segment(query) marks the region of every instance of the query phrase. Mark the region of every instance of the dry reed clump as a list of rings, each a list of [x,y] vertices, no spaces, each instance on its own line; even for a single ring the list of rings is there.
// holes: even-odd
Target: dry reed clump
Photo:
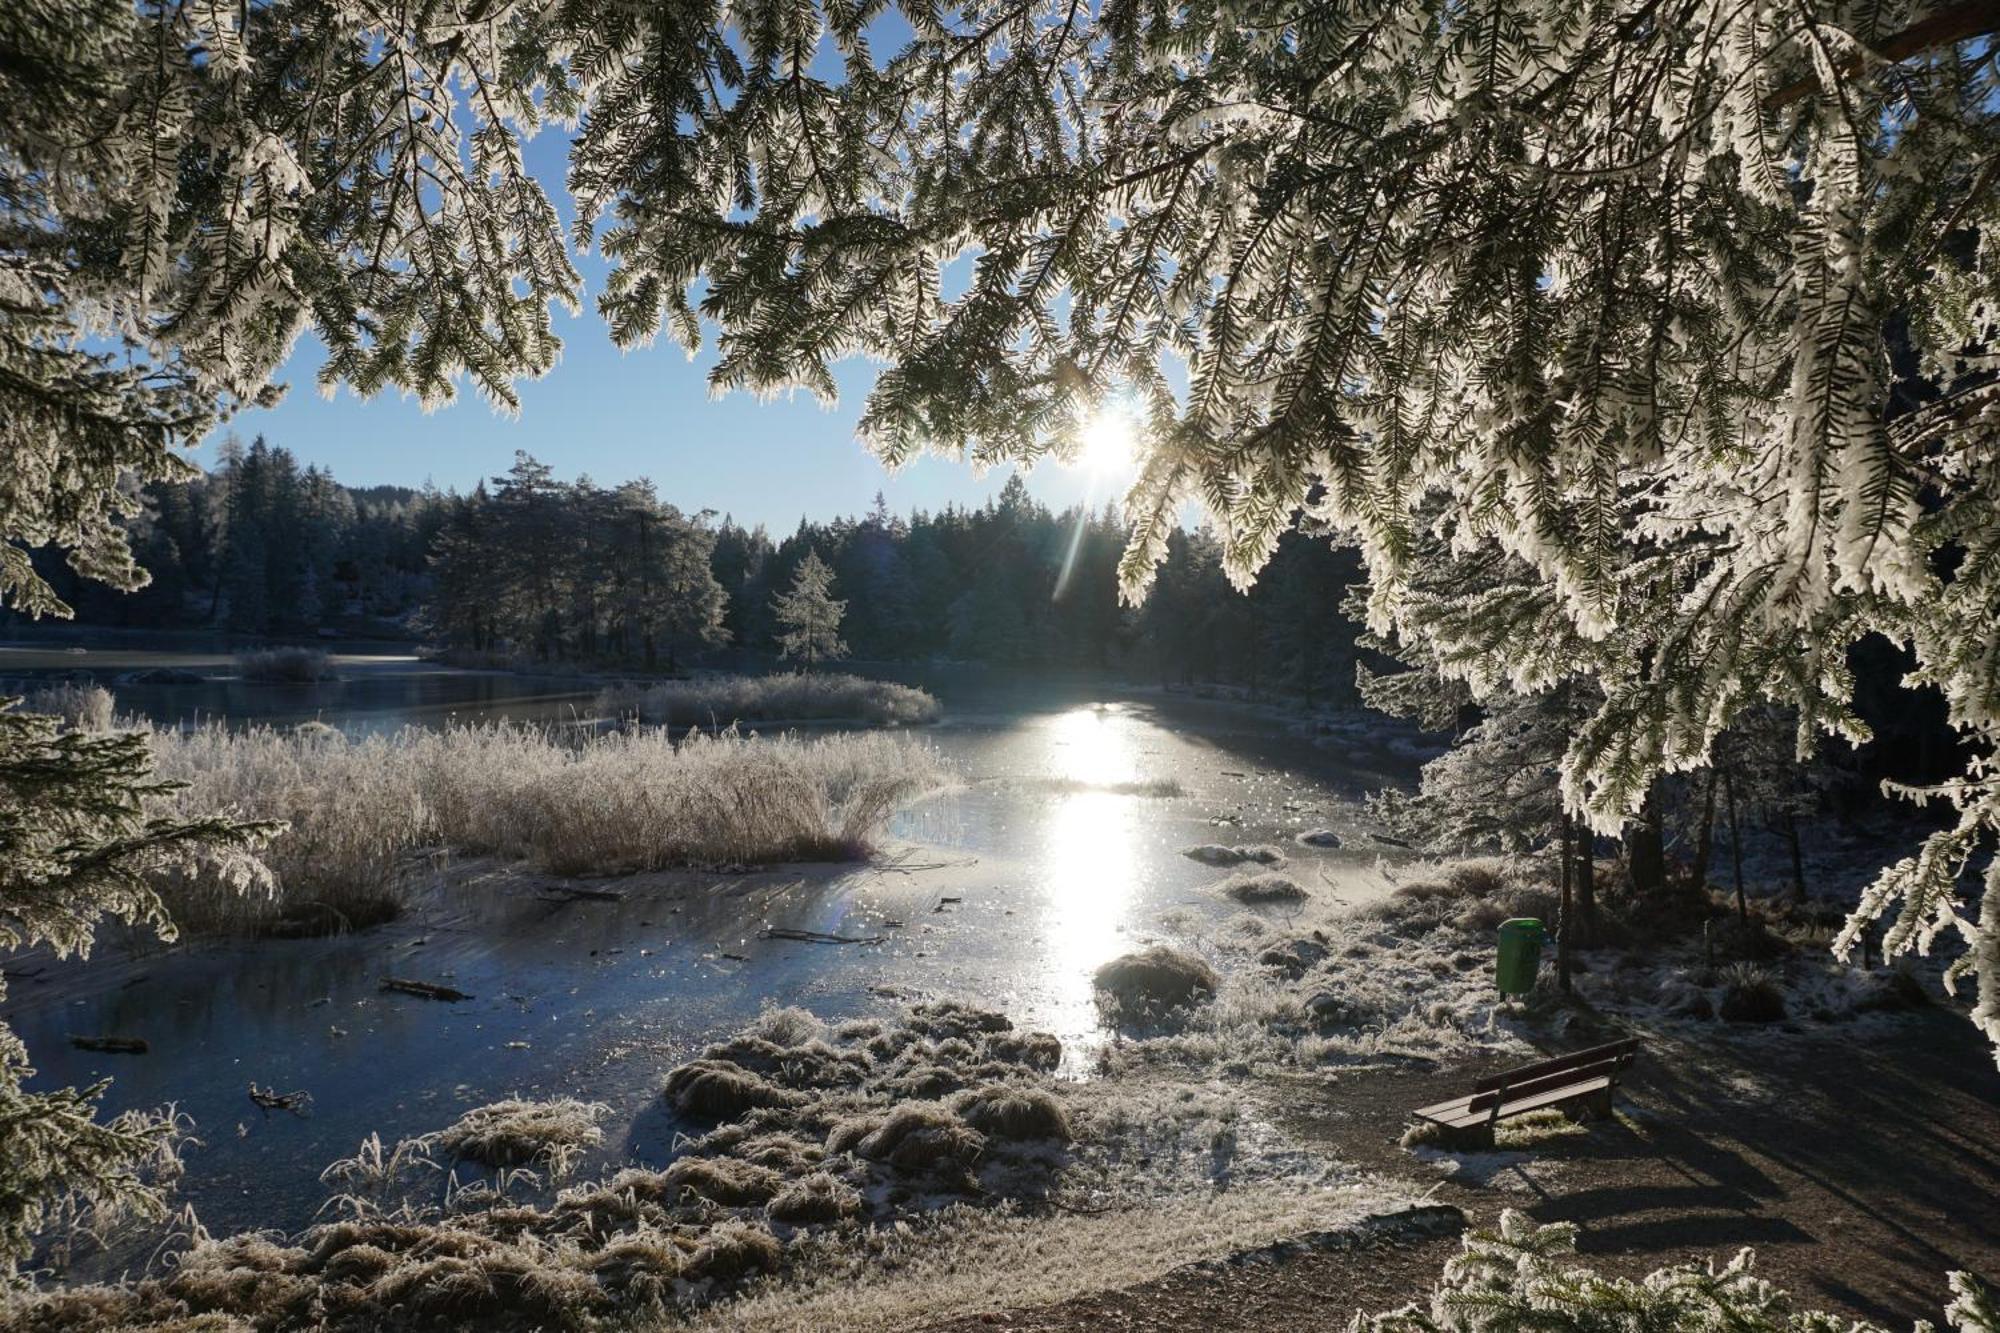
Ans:
[[[1383,922],[1400,937],[1415,938],[1446,927],[1476,934],[1490,932],[1506,919],[1529,916],[1551,923],[1560,905],[1555,893],[1548,888],[1540,870],[1531,862],[1484,858],[1452,863],[1439,868],[1435,878],[1411,881],[1400,886],[1388,897],[1363,909],[1367,917]]]
[[[1211,866],[1222,867],[1235,866],[1248,862],[1269,865],[1284,864],[1285,857],[1278,848],[1266,845],[1240,845],[1204,844],[1183,850],[1183,856]]]
[[[159,777],[188,785],[167,800],[174,813],[188,817],[228,810],[249,818],[283,820],[287,826],[261,853],[280,886],[272,897],[246,898],[213,879],[178,874],[159,887],[177,924],[195,934],[237,929],[270,933],[305,933],[366,926],[395,915],[400,900],[398,872],[406,856],[429,840],[430,822],[405,753],[383,737],[356,742],[330,727],[287,731],[261,727],[235,732],[215,723],[185,731],[155,729],[151,746]]]
[[[920,1007],[896,1021],[829,1028],[802,1010],[773,1010],[737,1038],[714,1046],[698,1061],[713,1069],[735,1054],[769,1069],[756,1078],[789,1094],[786,1104],[734,1111],[661,1171],[630,1166],[603,1180],[564,1189],[546,1206],[509,1199],[503,1189],[459,1190],[440,1205],[419,1205],[384,1188],[340,1197],[353,1216],[317,1225],[291,1241],[260,1234],[196,1240],[175,1266],[155,1276],[113,1285],[29,1293],[24,1326],[50,1330],[312,1327],[347,1333],[391,1327],[475,1327],[499,1330],[587,1328],[699,1307],[729,1295],[747,1278],[785,1270],[797,1245],[822,1254],[831,1234],[864,1243],[873,1223],[900,1222],[966,1196],[987,1203],[1041,1199],[1067,1163],[1059,1148],[1071,1132],[1069,1111],[1034,1066],[1007,1061],[1008,1051],[1043,1053],[1001,1015],[950,1004]],[[579,1104],[511,1102],[483,1108],[436,1135],[386,1150],[377,1139],[327,1175],[345,1186],[437,1180],[426,1145],[502,1164],[539,1161],[537,1143],[584,1144],[596,1130],[594,1109]],[[971,1090],[954,1103],[898,1100],[886,1085],[913,1063],[957,1068]]]
[[[1748,963],[1730,965],[1723,973],[1723,991],[1716,1009],[1716,1014],[1726,1022],[1762,1024],[1781,1021],[1788,1016],[1784,989],[1767,969]]]
[[[273,683],[306,684],[338,678],[328,653],[322,650],[300,647],[278,647],[235,655],[234,662],[239,674],[246,680]]]
[[[977,1188],[972,1171],[986,1151],[987,1137],[963,1122],[948,1106],[935,1102],[906,1102],[896,1105],[885,1117],[855,1119],[836,1126],[828,1140],[829,1151],[847,1152],[872,1163],[878,1163],[905,1177],[934,1177],[950,1185]]]
[[[690,1257],[683,1272],[698,1274],[703,1281],[728,1282],[749,1274],[775,1272],[783,1259],[783,1246],[763,1224],[732,1218],[708,1229],[700,1245]]]
[[[603,1134],[597,1123],[609,1110],[604,1105],[571,1099],[538,1101],[510,1099],[475,1108],[436,1136],[436,1146],[453,1156],[495,1168],[538,1165],[558,1177],[568,1174],[581,1154],[602,1144]]]
[[[67,730],[104,733],[113,727],[115,716],[115,698],[109,690],[94,684],[64,681],[25,691],[20,707],[21,711],[58,717]]]
[[[772,1220],[789,1225],[832,1224],[858,1216],[863,1211],[864,1203],[859,1191],[826,1172],[816,1172],[788,1184],[770,1200],[767,1211]]]
[[[772,1010],[738,1037],[711,1046],[667,1078],[667,1094],[679,1109],[721,1122],[692,1144],[689,1161],[713,1159],[762,1167],[783,1180],[770,1196],[774,1221],[787,1211],[852,1213],[848,1194],[825,1184],[801,1185],[807,1178],[831,1180],[862,1200],[929,1191],[1006,1193],[1003,1181],[1046,1174],[1048,1162],[1025,1159],[1015,1145],[1069,1142],[1074,1136],[1063,1101],[1044,1081],[1061,1057],[1060,1042],[1046,1034],[1016,1032],[1004,1015],[951,1002],[916,1005],[895,1023],[855,1022],[832,1032],[798,1010]],[[731,1095],[702,1103],[694,1093],[720,1083]],[[760,1033],[794,1038],[789,1047]],[[734,1095],[755,1088],[755,1102]],[[815,1197],[832,1190],[835,1202]]]
[[[751,1162],[728,1157],[714,1158],[684,1157],[672,1163],[661,1176],[661,1184],[670,1194],[685,1190],[711,1202],[727,1206],[740,1207],[768,1203],[778,1192],[783,1178],[776,1170]]]
[[[1305,889],[1289,877],[1273,872],[1239,873],[1228,878],[1217,889],[1222,895],[1245,905],[1298,903],[1311,896]]]
[[[959,1002],[946,1000],[919,1004],[912,1007],[900,1026],[902,1031],[912,1036],[940,1041],[954,1039],[971,1041],[985,1039],[991,1046],[995,1039],[1013,1040],[1022,1038],[1055,1041],[1050,1035],[1038,1033],[1021,1034],[1015,1030],[1011,1021],[1003,1014]]]
[[[1116,1019],[1127,1021],[1155,1021],[1212,999],[1221,981],[1214,968],[1196,955],[1165,945],[1155,945],[1108,961],[1092,975],[1100,1006]]]
[[[1330,942],[1323,932],[1317,932],[1313,935],[1287,940],[1266,947],[1257,956],[1257,963],[1294,981],[1301,978],[1325,960],[1331,951]]]
[[[1062,1050],[1060,1040],[1050,1034],[1038,1032],[1008,1032],[989,1036],[985,1048],[992,1059],[1009,1064],[1016,1064],[1041,1072],[1053,1072],[1061,1062]]]
[[[289,822],[265,854],[281,885],[274,900],[246,900],[222,883],[180,877],[160,886],[177,921],[194,930],[334,929],[382,920],[401,901],[401,870],[412,853],[434,846],[528,860],[555,873],[605,873],[691,866],[855,858],[899,803],[944,781],[934,749],[884,736],[756,739],[732,734],[674,740],[659,732],[595,736],[508,723],[351,738],[332,728],[154,731],[151,744],[160,776],[188,786],[161,803],[178,815],[225,811]]]
[[[798,1105],[803,1099],[800,1094],[774,1084],[758,1074],[727,1060],[702,1059],[687,1063],[670,1072],[665,1085],[665,1094],[683,1113],[713,1119],[732,1119],[752,1110]]]
[[[869,839],[900,803],[942,782],[942,769],[933,748],[882,736],[835,735],[817,738],[689,735],[677,743],[663,732],[617,733],[566,743],[532,727],[486,726],[429,733],[417,756],[423,797],[434,813],[442,841],[470,850],[526,857],[557,873],[663,869],[676,866],[852,859],[865,854]]]
[[[738,723],[835,719],[864,721],[876,725],[916,725],[935,721],[942,711],[937,700],[922,689],[853,675],[793,672],[759,676],[713,676],[648,684],[627,683],[606,688],[597,695],[596,708],[602,714],[653,724],[714,727]]]
[[[1063,1103],[1045,1089],[1010,1085],[994,1085],[967,1092],[954,1103],[953,1110],[969,1126],[990,1138],[1021,1141],[1048,1140],[1068,1142],[1075,1137],[1067,1111]]]

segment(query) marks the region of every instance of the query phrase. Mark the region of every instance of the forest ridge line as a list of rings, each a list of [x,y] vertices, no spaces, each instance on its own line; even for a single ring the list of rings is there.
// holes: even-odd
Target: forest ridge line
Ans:
[[[857,659],[957,660],[1115,670],[1168,681],[1217,681],[1272,688],[1331,703],[1354,703],[1358,627],[1341,609],[1360,567],[1353,553],[1292,533],[1247,596],[1228,585],[1218,541],[1207,529],[1176,530],[1157,585],[1139,608],[1119,604],[1116,571],[1128,534],[1114,507],[1049,509],[1015,477],[989,503],[893,515],[879,494],[868,514],[801,523],[782,537],[707,510],[681,510],[642,478],[607,487],[563,478],[524,452],[507,472],[464,493],[393,486],[351,486],[264,439],[224,446],[215,469],[187,481],[147,483],[139,512],[124,521],[150,584],[127,594],[74,575],[54,549],[36,552],[36,566],[87,625],[297,637],[325,632],[372,637],[413,637],[472,656],[673,668],[700,660],[732,663],[776,652],[772,603],[813,550],[833,569],[833,594],[848,603],[839,633]]]

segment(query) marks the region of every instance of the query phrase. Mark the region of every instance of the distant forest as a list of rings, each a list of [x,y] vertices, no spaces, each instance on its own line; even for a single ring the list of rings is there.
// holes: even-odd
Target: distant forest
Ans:
[[[1354,552],[1293,532],[1247,596],[1229,587],[1211,534],[1177,530],[1151,596],[1136,610],[1117,604],[1115,572],[1125,533],[1115,509],[1049,511],[1015,477],[986,505],[893,516],[879,499],[868,515],[809,523],[779,538],[708,511],[681,511],[643,479],[610,488],[556,478],[547,466],[522,453],[508,472],[463,494],[389,486],[351,487],[262,440],[224,446],[215,470],[187,484],[147,486],[129,528],[152,585],[127,595],[75,578],[50,551],[36,561],[85,624],[301,637],[321,633],[420,639],[466,657],[672,668],[702,661],[738,662],[775,655],[772,603],[811,550],[834,570],[833,595],[847,602],[841,633],[856,660],[961,660],[1106,669],[1169,682],[1227,681],[1338,703],[1354,699],[1357,628],[1341,614],[1343,596],[1360,571]]]

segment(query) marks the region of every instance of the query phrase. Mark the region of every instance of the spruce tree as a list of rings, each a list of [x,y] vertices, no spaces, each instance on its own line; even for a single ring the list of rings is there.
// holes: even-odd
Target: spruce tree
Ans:
[[[831,598],[832,573],[815,550],[810,550],[796,569],[790,589],[774,598],[773,609],[778,629],[775,637],[782,657],[803,660],[807,671],[815,669],[820,662],[846,656],[848,648],[838,635],[847,602]]]
[[[142,731],[95,734],[61,728],[56,719],[13,711],[18,699],[0,703],[0,953],[42,945],[59,957],[89,952],[98,923],[107,918],[151,927],[170,940],[174,929],[153,886],[154,876],[177,872],[213,875],[242,892],[269,887],[268,873],[251,853],[275,827],[213,818],[175,820],[156,813],[158,801],[176,788],[152,777],[149,741]],[[32,1074],[27,1049],[0,1023],[0,1280],[31,1256],[37,1234],[54,1219],[69,1218],[100,1226],[129,1214],[161,1216],[163,1206],[156,1167],[171,1163],[177,1126],[165,1115],[130,1113],[105,1122],[93,1114],[106,1085],[30,1093],[21,1086]]]

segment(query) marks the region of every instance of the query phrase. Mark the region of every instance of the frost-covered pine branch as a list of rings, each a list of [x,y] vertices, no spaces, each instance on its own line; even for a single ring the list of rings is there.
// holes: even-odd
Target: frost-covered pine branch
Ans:
[[[173,931],[154,886],[154,876],[181,870],[210,874],[244,892],[269,886],[269,875],[253,853],[276,826],[240,823],[219,817],[175,820],[158,809],[176,786],[153,779],[147,736],[139,732],[94,733],[61,729],[56,718],[13,711],[18,699],[0,700],[0,953],[42,945],[59,957],[89,952],[98,923],[107,918],[154,927],[170,939]],[[93,1112],[105,1086],[27,1092],[28,1053],[9,1028],[0,1023],[0,1282],[31,1255],[36,1236],[58,1216],[82,1217],[98,1226],[125,1214],[165,1215],[155,1181],[161,1168],[171,1168],[178,1127],[171,1116],[131,1113],[103,1122]]]
[[[1790,1295],[1755,1276],[1752,1251],[1744,1249],[1726,1263],[1688,1264],[1659,1269],[1638,1280],[1604,1276],[1578,1262],[1575,1252],[1577,1227],[1563,1222],[1539,1226],[1522,1213],[1504,1209],[1495,1227],[1466,1232],[1461,1253],[1450,1259],[1428,1302],[1373,1316],[1356,1315],[1348,1333],[1483,1333],[1531,1329],[1604,1330],[1670,1329],[1703,1333],[1886,1333],[1878,1326],[1800,1307]],[[1951,1274],[1953,1301],[1945,1310],[1946,1326],[1958,1333],[1994,1333],[1999,1327],[1990,1295],[1970,1273]],[[1933,1333],[1928,1323],[1918,1325],[1918,1333]]]
[[[832,364],[858,354],[883,362],[860,429],[887,461],[935,448],[989,463],[1073,451],[1083,416],[1114,389],[1137,401],[1147,436],[1123,581],[1142,594],[1187,500],[1207,506],[1233,577],[1249,581],[1299,514],[1360,544],[1375,633],[1427,644],[1471,691],[1534,694],[1581,669],[1602,699],[1562,759],[1563,800],[1603,832],[1634,818],[1660,774],[1698,770],[1740,709],[1769,699],[1814,728],[1859,738],[1845,651],[1869,633],[1906,644],[1976,750],[2000,739],[2000,380],[1992,373],[2000,113],[1992,7],[1963,0],[1623,0],[1583,7],[1546,1],[1357,0],[1181,6],[971,0],[948,11],[806,0],[640,5],[594,0],[20,2],[0,8],[0,195],[6,205],[0,338],[0,544],[63,543],[89,568],[130,581],[107,478],[161,474],[214,413],[267,396],[271,374],[307,329],[329,350],[320,384],[445,400],[463,380],[508,407],[516,380],[554,364],[551,309],[579,296],[565,240],[597,244],[612,266],[597,305],[619,343],[717,340],[716,387],[833,394]],[[1993,831],[1985,815],[1946,850],[1880,882],[1865,910],[1926,924],[1890,934],[1915,948],[1940,924],[1967,936],[1983,994],[2000,990],[2000,909],[1971,910],[1950,878]],[[519,150],[548,121],[571,123],[571,236]],[[1437,549],[1521,568],[1519,583],[1468,598],[1430,596],[1425,579]],[[17,549],[0,556],[0,596],[50,605]]]

